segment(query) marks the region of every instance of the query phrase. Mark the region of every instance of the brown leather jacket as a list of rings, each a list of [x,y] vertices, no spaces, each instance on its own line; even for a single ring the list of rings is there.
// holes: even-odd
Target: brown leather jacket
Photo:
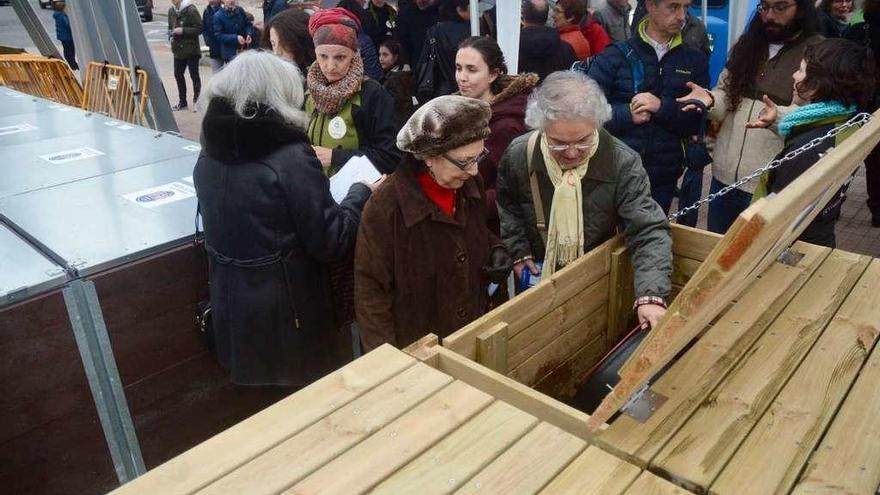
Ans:
[[[445,337],[481,315],[486,305],[488,282],[482,274],[482,268],[489,264],[490,249],[503,244],[486,227],[486,207],[484,190],[478,177],[471,179],[458,191],[454,219],[442,213],[421,190],[416,178],[417,163],[408,156],[404,162],[373,195],[365,208],[359,230],[355,258],[355,306],[364,348],[367,352],[387,342],[401,348],[430,333]]]

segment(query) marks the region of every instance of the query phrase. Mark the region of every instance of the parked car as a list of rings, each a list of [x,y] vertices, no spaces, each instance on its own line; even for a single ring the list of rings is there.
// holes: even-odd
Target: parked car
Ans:
[[[149,22],[153,20],[153,0],[135,0],[136,6],[141,19],[144,22]]]

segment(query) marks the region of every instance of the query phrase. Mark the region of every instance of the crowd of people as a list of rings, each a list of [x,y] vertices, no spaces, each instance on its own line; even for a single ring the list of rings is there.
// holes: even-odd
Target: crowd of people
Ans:
[[[200,20],[189,0],[175,0],[169,27],[180,81],[193,56],[188,40],[201,28],[219,70],[201,93],[195,76],[194,95],[203,111],[202,150],[194,175],[210,264],[210,294],[217,354],[236,384],[303,386],[360,353],[388,343],[402,348],[430,332],[444,338],[519,291],[524,275],[548,277],[620,232],[632,252],[635,295],[633,310],[642,324],[653,327],[663,316],[671,288],[672,258],[668,212],[700,197],[703,168],[711,163],[713,192],[732,184],[780,154],[796,148],[876,104],[876,63],[872,46],[880,40],[880,0],[865,0],[864,19],[851,26],[834,25],[838,38],[820,34],[820,13],[810,0],[762,0],[747,29],[735,43],[716,85],[710,88],[706,29],[688,10],[692,0],[643,0],[630,21],[629,2],[614,0],[593,13],[582,0],[523,0],[519,72],[511,75],[495,35],[494,11],[481,13],[482,36],[471,36],[468,0],[398,1],[399,11],[380,0],[345,0],[337,7],[310,14],[266,0],[263,24],[254,27],[233,0],[209,4]],[[787,186],[852,132],[845,132],[756,181],[746,183],[709,204],[708,227],[722,233],[751,202]],[[354,157],[366,157],[383,176],[373,183],[354,183],[341,203],[332,198],[329,179]],[[801,236],[809,242],[834,246],[834,226],[847,191],[841,189]],[[875,226],[880,226],[879,153],[868,159],[868,180]],[[833,1],[826,14],[839,20],[839,6],[852,3]],[[696,214],[678,220],[694,226]],[[187,104],[184,84],[179,107]],[[250,50],[258,42],[267,50]]]

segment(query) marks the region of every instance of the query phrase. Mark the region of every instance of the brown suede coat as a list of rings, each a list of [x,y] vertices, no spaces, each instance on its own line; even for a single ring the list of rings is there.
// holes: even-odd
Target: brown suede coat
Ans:
[[[416,179],[416,162],[409,157],[373,195],[364,210],[356,244],[355,267],[355,306],[364,348],[366,352],[386,343],[402,348],[430,332],[445,337],[481,315],[486,305],[488,282],[482,274],[482,268],[488,264],[491,248],[503,245],[486,227],[486,206],[480,178],[472,178],[458,191],[454,218],[449,217],[438,209],[422,191]]]

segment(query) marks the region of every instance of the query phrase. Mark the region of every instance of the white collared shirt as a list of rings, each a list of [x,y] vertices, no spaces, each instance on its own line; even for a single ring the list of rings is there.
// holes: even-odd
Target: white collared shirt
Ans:
[[[659,61],[670,51],[671,47],[674,37],[665,43],[661,43],[655,40],[649,35],[646,34],[645,38],[649,41],[648,42],[655,51]]]

